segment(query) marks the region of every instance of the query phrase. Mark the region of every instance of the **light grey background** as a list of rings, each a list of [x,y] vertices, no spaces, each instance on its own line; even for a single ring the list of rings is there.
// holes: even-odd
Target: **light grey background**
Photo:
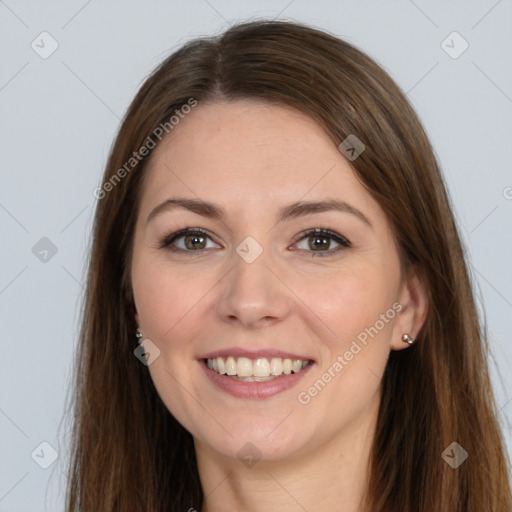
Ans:
[[[512,417],[512,351],[509,321],[512,315],[512,224],[512,4],[511,0],[451,1],[316,1],[294,0],[239,2],[229,0],[155,1],[112,1],[86,0],[40,2],[0,0],[0,156],[1,160],[0,215],[3,249],[0,253],[0,311],[3,336],[0,381],[0,512],[63,510],[67,427],[61,425],[80,313],[78,306],[83,289],[85,253],[90,235],[95,199],[92,191],[98,185],[118,123],[145,76],[174,49],[192,37],[217,33],[233,22],[260,17],[299,20],[330,31],[354,43],[378,60],[403,88],[422,118],[442,165],[474,273],[480,309],[485,308],[494,355],[502,380],[493,366],[501,420]],[[31,249],[45,236],[57,247],[57,254],[38,252]],[[51,40],[39,34],[46,30],[58,44],[57,50],[45,60],[30,47],[33,41],[39,52],[51,50]],[[37,465],[51,462],[51,449],[40,442],[48,442],[58,453],[58,459],[46,470]],[[450,57],[463,49],[464,41],[450,34],[456,30],[470,46],[457,58]],[[512,446],[512,431],[506,426],[507,443]]]

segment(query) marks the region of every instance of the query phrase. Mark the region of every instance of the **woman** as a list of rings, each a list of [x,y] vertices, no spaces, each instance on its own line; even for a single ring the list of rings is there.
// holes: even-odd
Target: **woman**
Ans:
[[[487,367],[485,333],[481,332],[464,255],[445,187],[429,141],[409,103],[390,77],[364,53],[331,35],[300,24],[281,22],[252,22],[232,27],[219,37],[192,41],[165,60],[143,85],[126,114],[109,159],[98,198],[77,371],[74,437],[67,510],[136,511],[312,510],[439,512],[512,510],[507,463]]]

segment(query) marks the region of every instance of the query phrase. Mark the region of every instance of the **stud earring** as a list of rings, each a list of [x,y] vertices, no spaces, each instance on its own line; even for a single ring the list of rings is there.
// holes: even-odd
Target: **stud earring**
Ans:
[[[402,337],[402,340],[404,343],[408,343],[410,345],[412,345],[413,344],[415,340],[409,334],[405,333]]]
[[[139,329],[141,328],[137,328],[136,335],[136,337],[139,341],[143,336],[143,334],[141,330]]]

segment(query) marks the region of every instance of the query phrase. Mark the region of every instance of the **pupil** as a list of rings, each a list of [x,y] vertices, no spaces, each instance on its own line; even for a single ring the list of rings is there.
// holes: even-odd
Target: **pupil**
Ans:
[[[193,235],[189,235],[186,239],[186,244],[188,248],[190,248],[194,249],[200,246],[198,245],[202,243],[200,242],[205,240],[203,236]],[[194,243],[199,240],[199,244]]]
[[[314,238],[314,240],[313,245],[310,247],[315,248],[327,248],[327,247],[329,244],[327,237],[321,236],[323,237],[318,237],[318,236]],[[321,243],[316,243],[319,242]]]

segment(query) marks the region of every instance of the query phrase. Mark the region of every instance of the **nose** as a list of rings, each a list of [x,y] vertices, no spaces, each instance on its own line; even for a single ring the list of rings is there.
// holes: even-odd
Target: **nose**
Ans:
[[[265,249],[255,260],[250,263],[234,251],[232,268],[222,280],[220,286],[220,291],[217,302],[217,312],[224,321],[251,329],[267,326],[282,321],[289,312],[291,304],[291,293],[284,283],[284,279],[279,277],[280,272],[272,262]]]

